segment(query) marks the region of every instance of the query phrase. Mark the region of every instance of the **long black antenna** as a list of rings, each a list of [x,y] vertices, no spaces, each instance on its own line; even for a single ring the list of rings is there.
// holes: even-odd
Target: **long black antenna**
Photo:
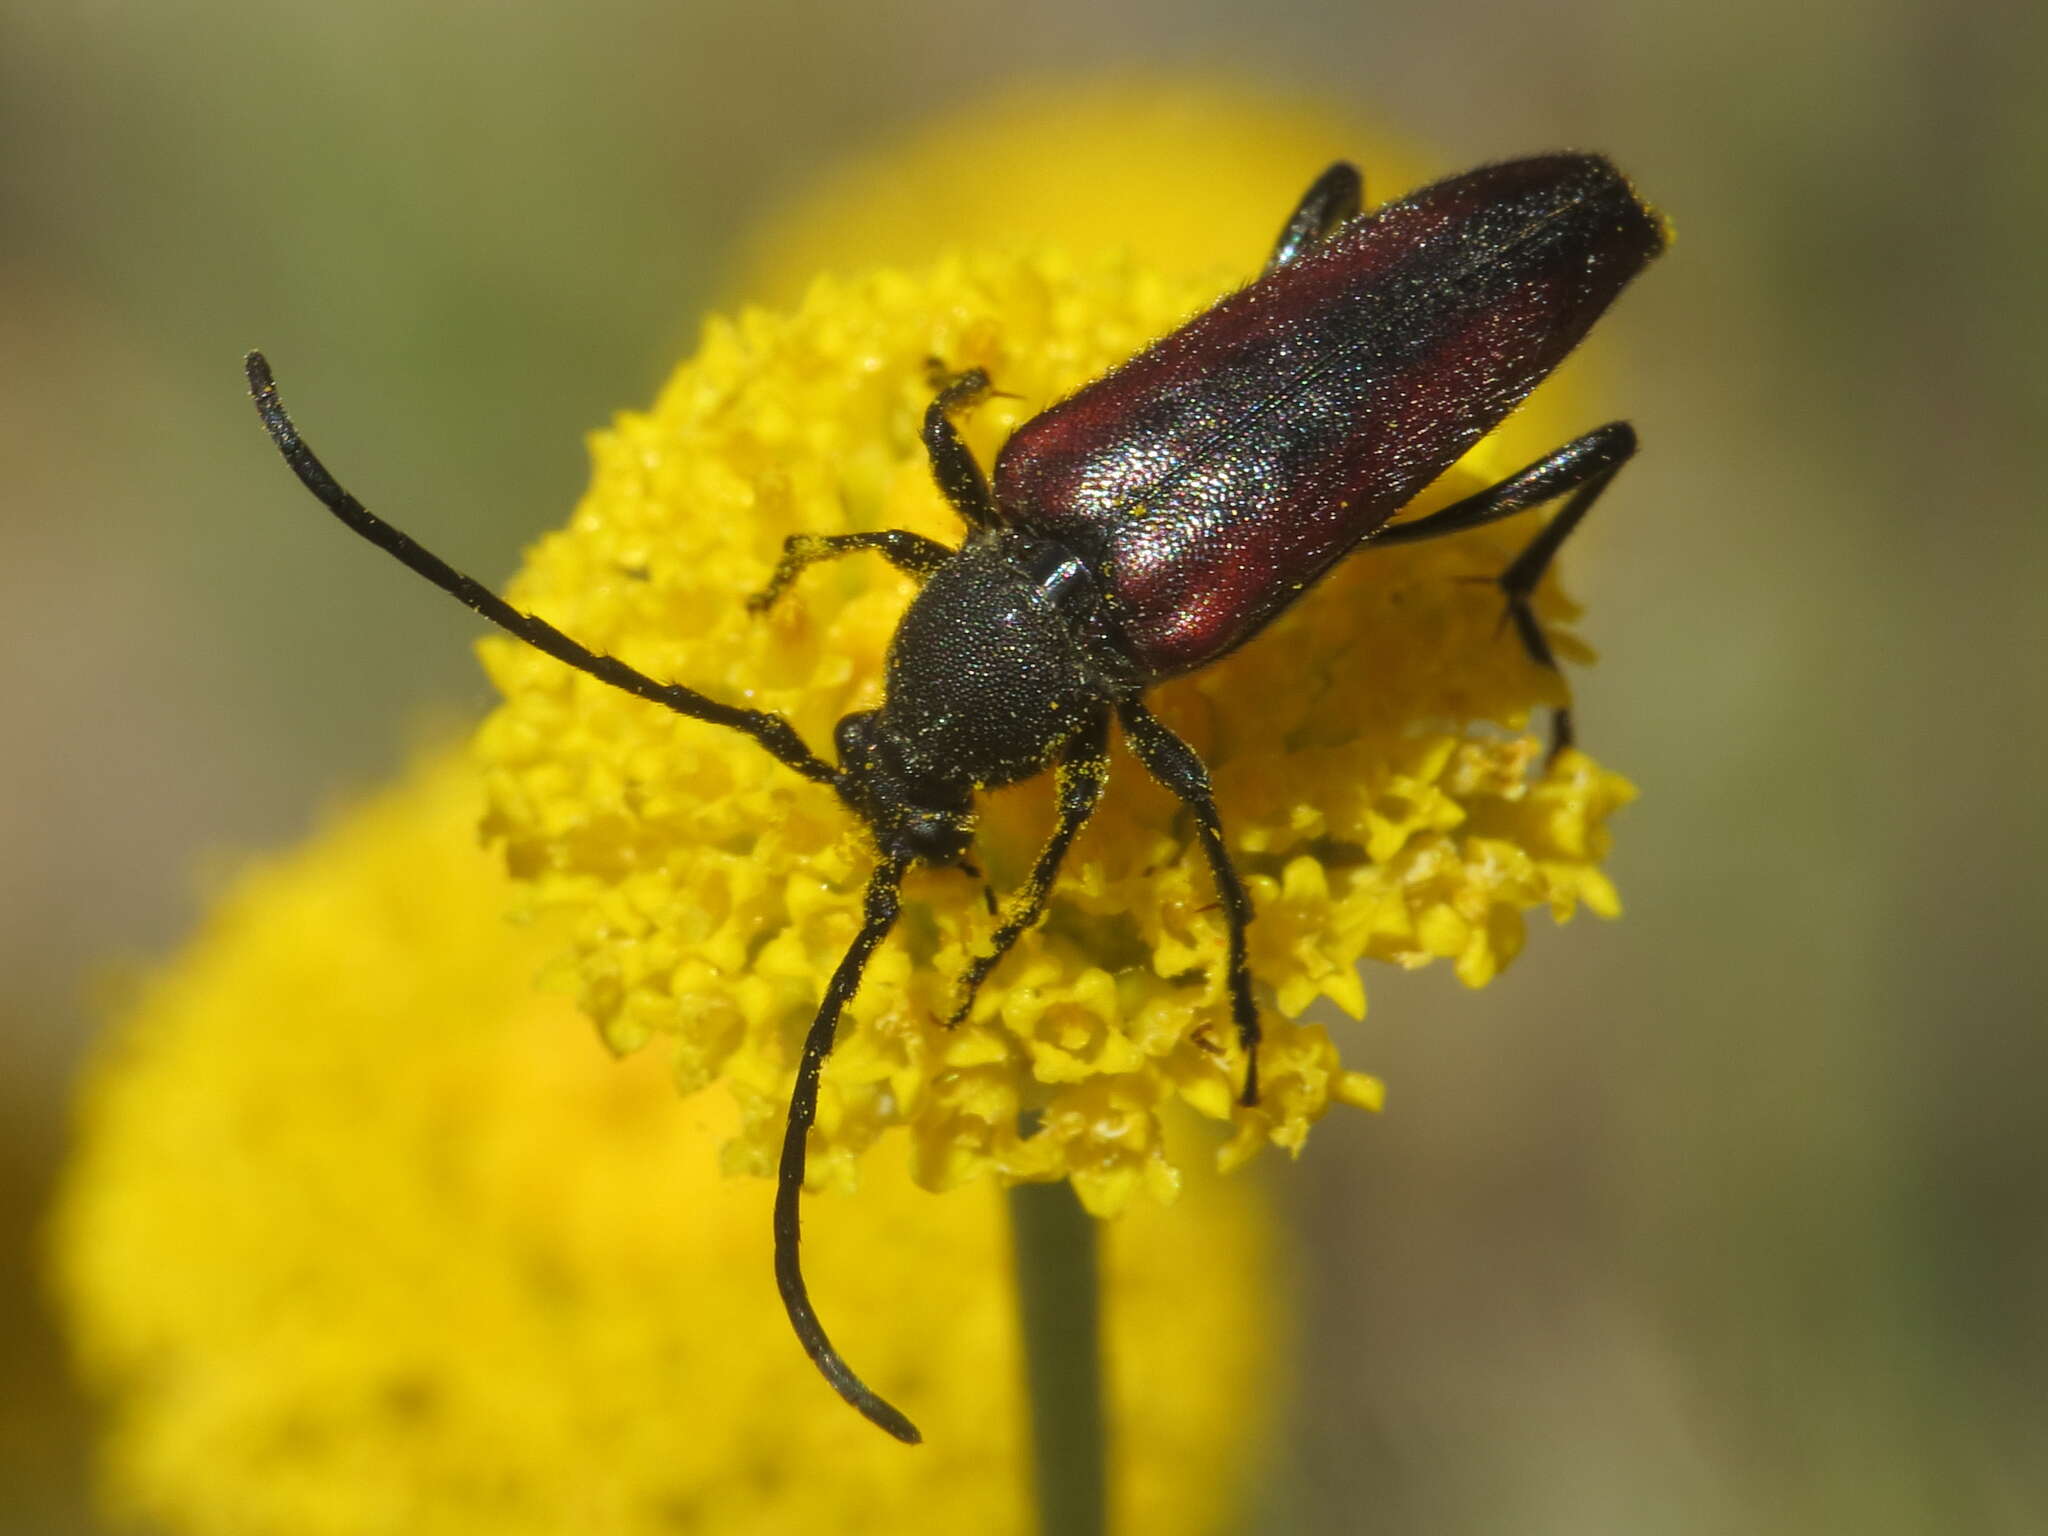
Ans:
[[[832,1048],[839,1016],[856,991],[870,956],[898,919],[900,885],[910,859],[903,854],[888,854],[872,873],[866,892],[863,924],[831,978],[804,1045],[792,1093],[780,1161],[773,1222],[775,1276],[790,1320],[808,1356],[845,1401],[884,1431],[908,1445],[922,1442],[917,1426],[864,1383],[833,1347],[810,1302],[799,1264],[800,1200],[805,1180],[807,1136],[815,1118],[822,1064]]]
[[[399,529],[372,513],[337,482],[300,435],[281,403],[269,365],[261,353],[253,350],[245,358],[245,369],[256,407],[273,442],[306,488],[346,526],[482,616],[546,654],[622,690],[693,719],[734,729],[750,736],[778,760],[814,782],[836,784],[838,771],[811,753],[790,724],[777,714],[723,704],[679,684],[658,682],[613,657],[589,650],[542,619],[515,609],[482,584],[454,569]]]

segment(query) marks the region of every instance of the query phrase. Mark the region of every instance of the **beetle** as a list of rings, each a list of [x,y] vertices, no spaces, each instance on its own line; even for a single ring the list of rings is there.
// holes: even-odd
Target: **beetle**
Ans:
[[[1042,915],[1066,853],[1104,795],[1112,716],[1141,763],[1188,810],[1227,919],[1230,1010],[1246,1063],[1241,1103],[1257,1103],[1260,1028],[1245,952],[1252,905],[1231,859],[1203,761],[1142,702],[1151,685],[1214,663],[1255,636],[1350,552],[1450,535],[1567,498],[1498,578],[1508,620],[1535,663],[1557,669],[1531,599],[1558,550],[1637,448],[1630,425],[1610,422],[1435,514],[1395,524],[1394,514],[1522,402],[1665,243],[1665,227],[1606,158],[1561,152],[1480,167],[1364,213],[1360,171],[1340,161],[1314,181],[1286,221],[1261,276],[1015,430],[985,474],[956,423],[993,390],[982,369],[940,376],[920,434],[939,488],[967,529],[958,549],[906,530],[792,536],[752,609],[767,610],[811,564],[874,551],[921,583],[890,641],[882,705],[838,721],[834,764],[814,754],[781,715],[727,704],[592,651],[448,565],[345,492],[296,431],[261,353],[247,355],[247,380],[268,435],[307,489],[348,527],[505,630],[570,666],[687,717],[742,732],[795,772],[836,792],[876,845],[858,932],[829,979],[804,1043],[789,1104],[773,1214],[777,1286],[802,1347],[847,1402],[899,1441],[918,1442],[916,1426],[863,1382],[831,1344],[811,1303],[799,1262],[799,1206],[822,1066],[869,960],[898,920],[900,885],[913,864],[972,868],[974,796],[1052,770],[1057,819],[1027,878],[959,983],[956,1023],[989,973]],[[1554,713],[1552,754],[1573,740],[1569,706]]]

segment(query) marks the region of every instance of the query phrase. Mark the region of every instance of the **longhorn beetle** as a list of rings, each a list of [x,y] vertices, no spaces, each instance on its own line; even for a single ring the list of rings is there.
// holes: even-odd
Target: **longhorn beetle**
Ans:
[[[958,550],[904,530],[792,536],[753,609],[766,609],[808,565],[871,550],[923,583],[891,640],[882,707],[845,716],[835,730],[836,767],[812,752],[784,719],[654,679],[514,608],[377,517],[341,487],[294,429],[261,353],[247,356],[247,379],[268,434],[303,484],[348,527],[505,630],[572,667],[685,716],[742,732],[798,774],[833,790],[870,833],[877,852],[858,933],[826,984],[794,1077],[774,1203],[775,1276],[792,1325],[811,1359],[847,1402],[899,1441],[917,1443],[919,1430],[855,1374],[826,1338],[799,1266],[799,1205],[822,1065],[869,959],[897,921],[901,881],[914,863],[971,869],[974,794],[1054,770],[1057,820],[1023,887],[960,983],[956,1023],[991,970],[1042,914],[1063,859],[1105,791],[1111,716],[1142,765],[1188,809],[1228,921],[1228,995],[1246,1063],[1242,1103],[1257,1103],[1259,1026],[1245,954],[1251,903],[1230,858],[1204,764],[1142,701],[1152,684],[1213,663],[1253,637],[1348,553],[1457,533],[1569,497],[1498,578],[1508,619],[1534,662],[1557,668],[1530,601],[1553,557],[1637,447],[1625,421],[1594,429],[1501,481],[1428,516],[1394,525],[1392,516],[1523,401],[1664,244],[1664,227],[1605,158],[1560,152],[1482,167],[1363,214],[1361,173],[1341,162],[1316,179],[1286,222],[1261,276],[1016,430],[985,475],[954,424],[993,389],[979,368],[943,379],[921,430],[937,484],[967,528]],[[1554,713],[1553,754],[1573,740],[1568,708]]]

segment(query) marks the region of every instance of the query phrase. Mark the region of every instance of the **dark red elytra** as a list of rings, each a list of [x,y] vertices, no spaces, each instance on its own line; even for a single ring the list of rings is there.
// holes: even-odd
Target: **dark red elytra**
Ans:
[[[999,455],[993,486],[952,423],[991,389],[978,369],[945,379],[922,428],[936,480],[968,530],[959,549],[901,529],[794,537],[752,607],[766,609],[809,564],[859,551],[875,551],[922,582],[891,643],[883,704],[838,722],[835,765],[815,755],[783,718],[656,680],[514,608],[370,512],[338,484],[296,432],[260,353],[247,358],[249,384],[270,437],[304,485],[347,526],[490,620],[562,662],[690,718],[741,731],[801,776],[834,791],[871,834],[877,853],[857,936],[827,982],[794,1074],[774,1211],[775,1279],[802,1347],[843,1398],[890,1434],[915,1443],[919,1431],[845,1364],[816,1318],[799,1265],[799,1204],[822,1067],[870,957],[896,923],[903,874],[918,862],[972,870],[974,796],[1052,768],[1059,816],[1028,877],[961,981],[956,1022],[991,969],[1043,913],[1064,856],[1104,793],[1112,717],[1135,755],[1187,808],[1228,921],[1227,977],[1248,1105],[1256,1102],[1258,1029],[1244,936],[1252,915],[1201,760],[1143,704],[1152,683],[1211,663],[1254,635],[1351,551],[1450,535],[1567,497],[1499,579],[1507,616],[1534,661],[1556,667],[1530,598],[1554,554],[1636,448],[1632,428],[1618,421],[1583,435],[1499,483],[1407,524],[1390,520],[1552,371],[1664,241],[1662,225],[1604,158],[1556,153],[1480,168],[1364,214],[1359,173],[1341,162],[1315,181],[1284,227],[1263,276],[1016,431]],[[1571,741],[1569,712],[1557,711],[1553,746]]]
[[[1494,427],[1560,362],[1663,242],[1658,224],[1604,159],[1556,154],[1474,170],[1346,223],[1308,253],[1220,302],[1138,356],[1018,428],[996,461],[996,501],[1010,521],[1095,549],[1133,650],[1155,678],[1199,668],[1248,639]]]

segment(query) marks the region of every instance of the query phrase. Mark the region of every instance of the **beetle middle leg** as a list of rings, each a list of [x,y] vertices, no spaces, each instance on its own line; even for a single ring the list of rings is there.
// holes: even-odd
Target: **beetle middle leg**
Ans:
[[[1249,897],[1228,854],[1206,767],[1196,753],[1137,700],[1131,698],[1118,703],[1119,717],[1131,746],[1151,775],[1180,799],[1192,812],[1204,852],[1224,907],[1228,925],[1228,980],[1234,1021],[1246,1059],[1245,1085],[1239,1101],[1246,1106],[1256,1105],[1259,1096],[1257,1050],[1262,1033],[1252,994],[1245,931],[1254,914]]]
[[[864,550],[876,550],[898,568],[922,581],[956,552],[936,541],[906,529],[833,535],[794,534],[785,539],[783,555],[765,587],[747,599],[747,607],[755,613],[767,611],[803,570],[811,565]]]
[[[974,957],[959,981],[957,1005],[947,1022],[949,1028],[961,1022],[971,1009],[980,985],[1016,943],[1043,915],[1054,880],[1072,843],[1101,801],[1109,775],[1107,713],[1103,712],[1081,729],[1063,751],[1057,769],[1058,821],[1037,859],[1029,878],[1011,904],[1010,914],[997,927],[987,951]]]
[[[1312,183],[1284,226],[1263,272],[1268,274],[1294,262],[1328,237],[1334,230],[1360,213],[1363,200],[1363,178],[1356,165],[1341,161],[1333,164]]]
[[[1507,613],[1529,658],[1551,671],[1561,670],[1531,606],[1534,592],[1561,547],[1637,448],[1637,437],[1629,422],[1614,422],[1583,435],[1504,480],[1426,517],[1380,529],[1367,542],[1367,548],[1417,542],[1481,527],[1569,493],[1569,499],[1496,579],[1507,600]],[[1569,706],[1554,711],[1551,756],[1572,745],[1575,738]]]

